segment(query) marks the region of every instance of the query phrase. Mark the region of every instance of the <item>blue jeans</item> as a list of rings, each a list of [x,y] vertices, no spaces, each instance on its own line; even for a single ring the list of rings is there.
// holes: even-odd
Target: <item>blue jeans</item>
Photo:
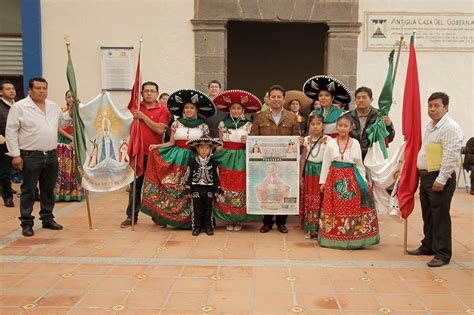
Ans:
[[[21,156],[23,160],[23,182],[21,186],[20,205],[20,220],[22,226],[27,225],[33,226],[35,217],[32,215],[33,207],[35,200],[35,191],[39,181],[40,195],[40,219],[45,223],[54,219],[53,210],[55,203],[55,199],[54,190],[56,181],[58,174],[58,158],[55,150],[45,152],[37,151],[27,151],[21,150]]]

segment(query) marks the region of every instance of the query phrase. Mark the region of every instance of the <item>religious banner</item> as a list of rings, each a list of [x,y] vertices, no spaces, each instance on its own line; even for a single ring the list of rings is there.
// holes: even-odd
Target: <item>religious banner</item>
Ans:
[[[285,214],[299,214],[299,170],[300,148],[298,136],[280,136],[276,137],[264,136],[249,136],[246,143],[247,209],[247,213],[259,215],[266,214],[276,215]]]
[[[133,117],[127,108],[120,109],[114,103],[109,93],[102,93],[87,104],[80,104],[79,113],[84,125],[84,134],[86,145],[86,149],[85,160],[83,166],[84,174],[82,180],[82,186],[89,191],[103,192],[116,190],[125,186],[134,180],[134,173],[132,169],[129,165],[129,158],[127,153],[130,129],[132,123]]]

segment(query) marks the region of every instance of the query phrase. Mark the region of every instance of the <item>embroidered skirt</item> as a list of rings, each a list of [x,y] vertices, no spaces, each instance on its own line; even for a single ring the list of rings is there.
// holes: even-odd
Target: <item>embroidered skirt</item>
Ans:
[[[70,147],[65,143],[59,143],[57,147],[58,163],[58,176],[56,180],[55,189],[55,201],[81,201],[83,198],[83,191],[81,187],[78,183],[76,175],[76,166],[75,153],[74,149]],[[59,139],[62,140],[66,138],[60,136]]]
[[[247,215],[246,210],[246,168],[245,149],[233,148],[225,148],[215,154],[214,158],[219,164],[219,174],[221,186],[224,194],[216,198],[214,205],[214,216],[226,222],[235,223],[257,221],[262,217],[255,215]]]
[[[325,247],[343,249],[354,249],[361,248],[379,243],[380,238],[376,211],[373,205],[373,198],[354,164],[339,162],[332,162],[327,178],[324,191],[324,199],[322,205],[318,238],[320,246]]]
[[[165,224],[182,229],[191,229],[191,201],[183,192],[185,188],[185,174],[190,161],[194,158],[196,153],[188,148],[184,148],[176,146],[172,146],[150,151],[143,186],[141,211],[146,214],[152,217],[154,221],[160,224]]]
[[[322,198],[319,181],[321,172],[322,163],[318,163],[307,161],[304,170],[304,184],[301,197],[301,215],[304,228],[306,232],[314,236],[318,235],[320,214]]]

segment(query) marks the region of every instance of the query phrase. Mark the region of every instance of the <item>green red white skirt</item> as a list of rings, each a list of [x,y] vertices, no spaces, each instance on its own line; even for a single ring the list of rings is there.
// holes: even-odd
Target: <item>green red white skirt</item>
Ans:
[[[319,223],[321,207],[322,197],[319,181],[322,167],[322,163],[318,163],[307,161],[304,170],[304,184],[301,197],[301,217],[305,231],[313,236],[317,236],[319,229]]]
[[[343,249],[355,249],[378,244],[380,239],[377,214],[373,204],[373,196],[354,164],[341,162],[333,161],[330,168],[325,185],[324,194],[320,218],[320,227],[318,237],[320,246],[325,247]]]
[[[57,147],[58,163],[58,175],[55,186],[55,201],[81,201],[83,198],[83,191],[77,180],[76,167],[75,150],[67,145],[70,141],[64,137],[60,136],[59,137],[60,142]]]
[[[214,158],[219,164],[219,174],[221,186],[224,193],[216,198],[213,209],[215,217],[226,222],[235,223],[257,221],[262,217],[255,215],[248,215],[246,212],[246,170],[245,145],[240,143],[224,142],[224,148],[215,154]]]
[[[155,222],[159,224],[165,224],[182,229],[191,229],[191,201],[183,192],[185,188],[185,174],[190,161],[194,158],[196,153],[184,144],[177,141],[177,145],[150,151],[148,158],[148,162],[143,185],[141,211],[146,214],[152,217]]]

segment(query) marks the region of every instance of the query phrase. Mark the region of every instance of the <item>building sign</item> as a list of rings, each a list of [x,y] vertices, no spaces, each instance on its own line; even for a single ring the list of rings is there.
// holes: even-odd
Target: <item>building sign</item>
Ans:
[[[132,89],[134,73],[133,64],[133,47],[101,47],[102,57],[101,56],[102,79],[102,89],[112,91],[128,91]]]
[[[364,50],[386,51],[398,44],[401,34],[405,34],[404,47],[408,47],[409,36],[416,30],[416,45],[417,51],[474,51],[474,15],[462,13],[417,13],[395,12],[365,12],[364,43]]]

